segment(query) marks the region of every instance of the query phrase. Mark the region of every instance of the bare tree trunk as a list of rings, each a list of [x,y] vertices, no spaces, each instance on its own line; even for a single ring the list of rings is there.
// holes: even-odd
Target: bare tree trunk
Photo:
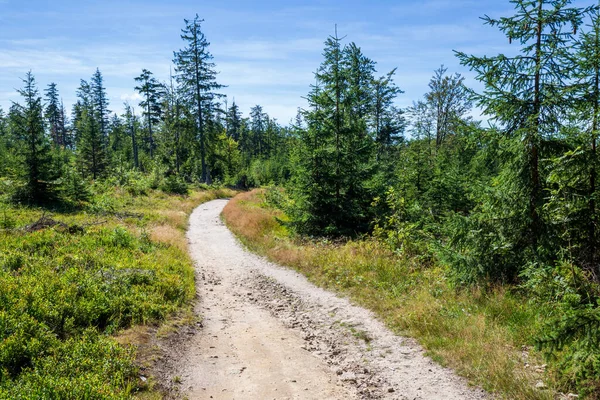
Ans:
[[[531,190],[530,197],[531,241],[534,248],[537,247],[540,225],[540,219],[538,209],[538,204],[541,190],[540,186],[539,167],[539,152],[537,140],[540,134],[540,122],[541,100],[540,86],[541,80],[541,51],[543,23],[542,19],[543,13],[543,0],[538,0],[538,16],[536,38],[535,75],[534,88],[534,116],[535,120],[532,132],[529,132],[530,158]]]
[[[593,113],[591,153],[591,164],[590,177],[589,210],[590,214],[589,229],[589,260],[591,268],[595,269],[595,275],[600,277],[600,270],[596,267],[597,259],[596,255],[597,251],[596,238],[596,222],[597,224],[596,211],[595,193],[596,189],[596,165],[597,153],[596,149],[597,145],[598,120],[600,93],[600,68],[597,67],[595,71],[594,102]],[[600,46],[598,35],[596,35],[596,48],[597,50]]]
[[[200,58],[198,51],[197,29],[194,29],[194,45],[195,57],[194,61],[195,67],[195,73],[197,105],[197,119],[198,117],[197,125],[200,144],[201,166],[201,181],[204,183],[211,184],[210,172],[206,163],[206,155],[205,140],[203,120],[202,103],[200,83]]]

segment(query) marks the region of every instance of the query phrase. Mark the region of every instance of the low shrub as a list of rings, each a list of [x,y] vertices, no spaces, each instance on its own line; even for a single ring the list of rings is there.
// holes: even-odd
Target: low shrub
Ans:
[[[189,191],[188,185],[184,180],[179,177],[175,176],[169,176],[163,180],[159,187],[163,192],[171,194],[187,195]]]

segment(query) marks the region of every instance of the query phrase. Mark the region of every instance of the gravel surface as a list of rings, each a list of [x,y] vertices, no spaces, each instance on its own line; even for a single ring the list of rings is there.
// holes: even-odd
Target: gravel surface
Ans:
[[[414,341],[394,335],[366,309],[352,305],[348,300],[312,285],[300,274],[269,262],[245,250],[223,224],[219,216],[227,200],[216,200],[199,206],[191,215],[188,236],[191,252],[197,268],[197,287],[199,298],[196,311],[203,319],[197,334],[184,335],[169,363],[170,373],[179,388],[179,395],[192,399],[468,399],[483,399],[489,397],[480,389],[469,387],[463,379],[424,356],[422,348]]]

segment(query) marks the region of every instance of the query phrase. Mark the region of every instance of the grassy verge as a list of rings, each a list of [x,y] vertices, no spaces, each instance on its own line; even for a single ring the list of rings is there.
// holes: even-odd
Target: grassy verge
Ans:
[[[0,204],[0,398],[49,399],[113,399],[128,398],[144,387],[137,374],[135,346],[124,345],[114,337],[127,328],[140,324],[153,324],[164,320],[188,304],[195,294],[193,265],[187,253],[185,235],[188,214],[200,203],[220,197],[229,197],[234,193],[227,190],[194,191],[188,196],[175,196],[152,190],[143,196],[133,196],[123,189],[112,188],[96,195],[90,203],[76,210],[47,212],[41,210]]]
[[[536,309],[523,298],[500,288],[490,292],[471,291],[458,293],[448,285],[443,270],[434,266],[423,267],[418,259],[398,256],[374,240],[353,241],[341,244],[295,240],[280,222],[286,218],[280,211],[265,204],[263,192],[256,190],[236,196],[224,209],[223,216],[228,226],[246,246],[272,260],[294,268],[303,273],[314,283],[346,293],[356,302],[372,310],[395,332],[417,338],[435,360],[454,369],[471,382],[508,399],[552,399],[556,394],[552,389],[535,387],[542,380],[551,386],[551,378],[539,358],[528,346],[541,322]]]

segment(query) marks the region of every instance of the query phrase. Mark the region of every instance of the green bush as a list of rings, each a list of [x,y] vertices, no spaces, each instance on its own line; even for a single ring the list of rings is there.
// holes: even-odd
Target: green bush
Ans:
[[[68,168],[58,182],[58,183],[63,201],[73,203],[80,203],[89,202],[92,197],[91,187],[87,180],[80,175],[74,168]]]
[[[600,286],[591,279],[585,271],[568,261],[562,260],[553,265],[544,265],[530,264],[522,274],[526,281],[524,285],[532,295],[531,301],[543,311],[545,316],[537,341],[537,347],[545,353],[552,371],[565,391],[577,391],[586,397],[597,398],[600,391]]]
[[[88,329],[80,337],[72,338],[57,344],[42,357],[34,357],[30,366],[23,371],[10,385],[0,383],[0,398],[13,399],[19,398],[26,399],[129,399],[135,387],[136,371],[133,361],[133,348],[123,348],[107,337],[100,335],[93,329]]]
[[[132,350],[118,345],[109,335],[135,324],[158,322],[174,312],[193,296],[193,270],[187,256],[179,248],[151,242],[147,234],[137,234],[116,218],[111,217],[97,225],[93,224],[75,231],[59,226],[31,232],[21,229],[0,231],[0,398],[47,399],[128,399],[137,387]],[[108,210],[117,213],[122,209],[122,204],[137,201],[129,196],[120,200],[113,190],[93,198],[89,209],[97,211]],[[11,224],[21,227],[39,218],[39,211],[12,207],[6,210],[14,215]],[[53,215],[56,219],[75,219],[66,226],[77,226],[85,214]],[[146,220],[135,220],[143,226]]]
[[[187,183],[179,177],[175,176],[169,176],[163,180],[159,187],[162,191],[166,193],[173,194],[187,195],[189,191]]]

